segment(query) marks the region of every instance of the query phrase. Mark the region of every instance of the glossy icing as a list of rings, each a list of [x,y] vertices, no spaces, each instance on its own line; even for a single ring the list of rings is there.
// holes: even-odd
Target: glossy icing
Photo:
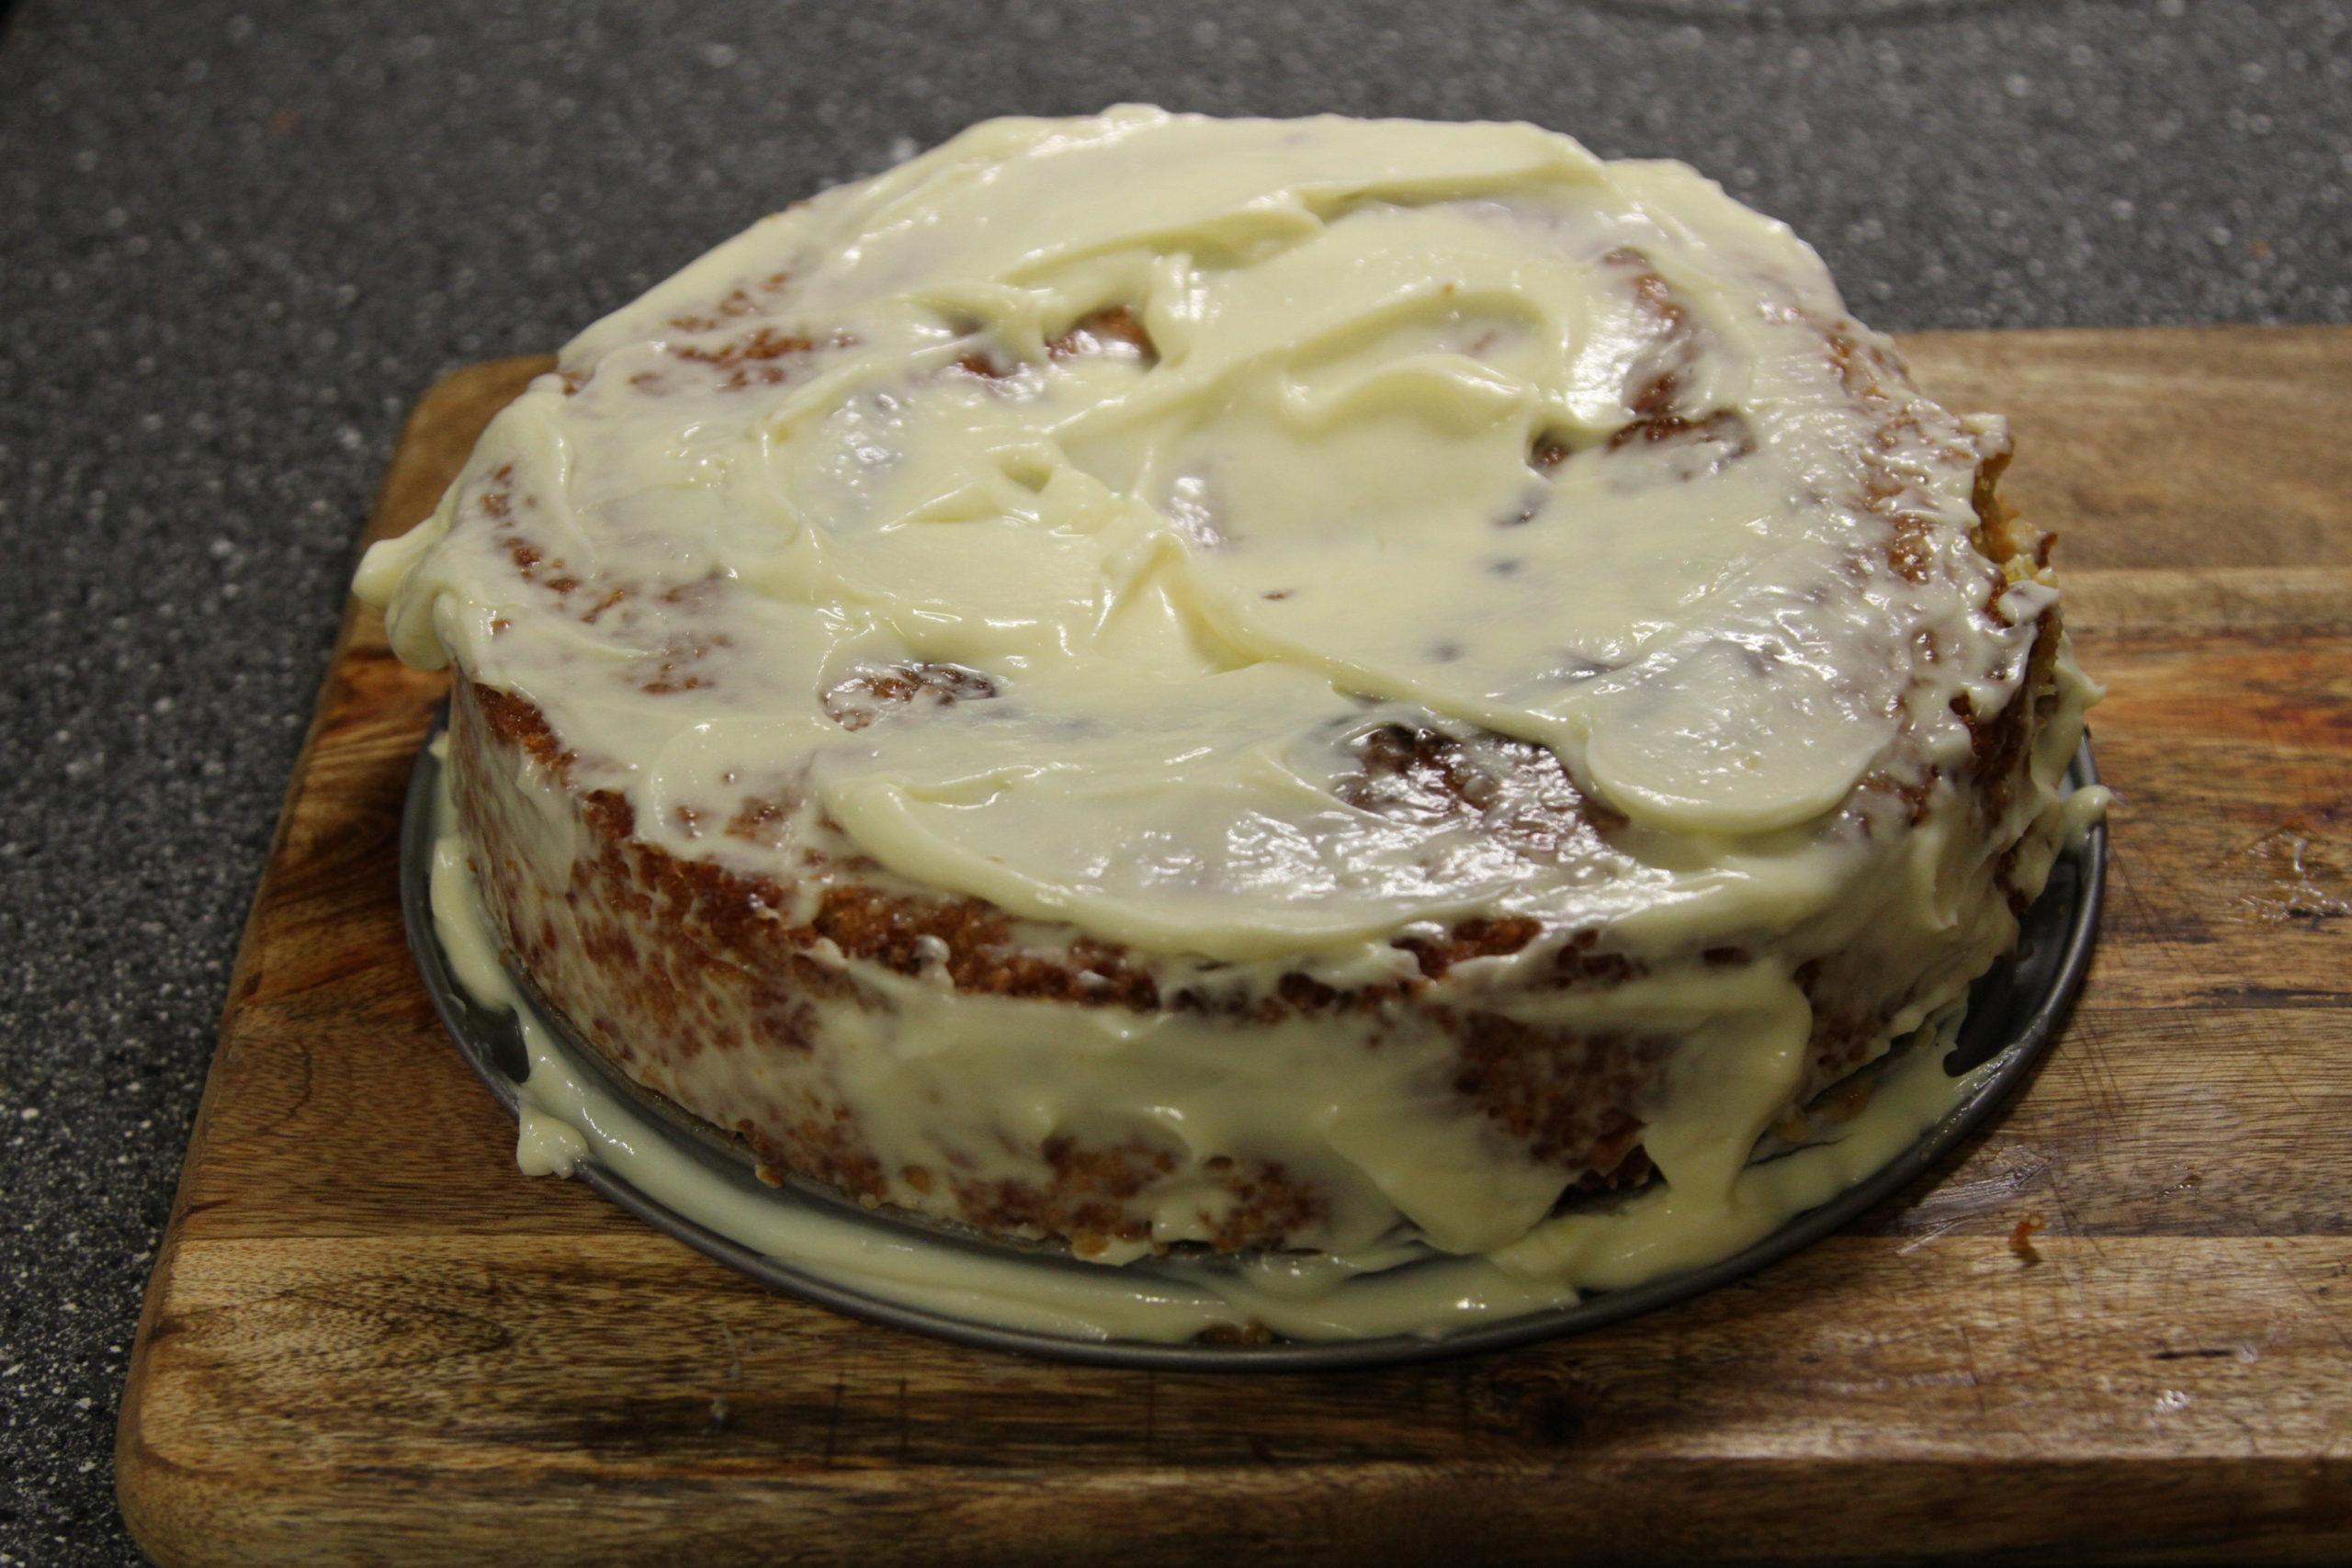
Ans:
[[[587,332],[498,423],[434,521],[370,554],[362,592],[388,604],[401,653],[530,697],[580,754],[587,783],[619,782],[639,804],[640,831],[681,852],[732,854],[695,831],[764,789],[811,796],[860,850],[910,877],[1144,947],[1238,961],[1317,951],[1481,909],[1603,917],[1753,888],[1752,836],[1822,823],[1910,722],[1931,758],[1965,755],[1952,695],[2007,676],[2050,591],[2027,581],[1987,615],[1994,569],[1967,546],[1979,435],[1919,399],[1908,444],[1881,453],[1821,340],[1843,308],[1811,251],[1679,164],[1599,163],[1569,140],[1521,125],[1214,121],[1125,108],[1091,121],[993,120],[871,183],[835,190],[763,222]],[[1333,794],[1363,734],[1402,715],[1528,739],[1555,751],[1578,786],[1646,829],[1718,839],[1712,878],[1593,841],[1517,854],[1459,829],[1352,811]],[[917,662],[978,671],[996,694],[851,731],[827,714],[825,694],[859,674]],[[1861,499],[1886,481],[1934,523],[1915,582],[1886,558],[1889,517]],[[1716,437],[1652,442],[1641,422],[1722,417]],[[1083,325],[1113,308],[1143,324],[1152,353]],[[540,557],[537,581],[516,572],[514,539]]]

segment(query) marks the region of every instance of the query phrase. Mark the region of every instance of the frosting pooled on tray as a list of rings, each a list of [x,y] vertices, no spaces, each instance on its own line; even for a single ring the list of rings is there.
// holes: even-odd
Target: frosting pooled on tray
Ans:
[[[1727,1201],[1679,1204],[1659,1190],[1606,1213],[1566,1217],[1496,1258],[1443,1255],[1409,1241],[1339,1256],[1262,1255],[1245,1260],[1161,1258],[1118,1270],[1075,1267],[1055,1255],[985,1255],[798,1195],[768,1191],[743,1172],[718,1169],[599,1086],[501,965],[501,939],[479,896],[439,771],[431,805],[435,829],[429,875],[434,934],[454,981],[481,1009],[512,1014],[528,1069],[517,1087],[517,1162],[526,1174],[573,1176],[590,1160],[673,1215],[754,1250],[787,1269],[787,1286],[811,1278],[867,1299],[931,1314],[948,1323],[1012,1330],[1058,1340],[1181,1343],[1248,1325],[1304,1343],[1412,1335],[1430,1340],[1578,1303],[1584,1288],[1654,1277],[1728,1256],[1876,1171],[1932,1125],[1983,1090],[1985,1069],[1947,1077],[1940,1049],[1917,1048],[1884,1074],[1859,1115],[1823,1126],[1817,1141],[1741,1170]]]

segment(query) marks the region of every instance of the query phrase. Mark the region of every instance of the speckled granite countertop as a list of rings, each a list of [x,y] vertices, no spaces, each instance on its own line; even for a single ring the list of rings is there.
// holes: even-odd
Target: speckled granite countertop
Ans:
[[[1887,328],[2352,320],[2352,0],[1556,0],[784,5],[766,0],[586,6],[464,0],[28,0],[0,21],[0,1566],[136,1562],[113,1507],[108,1450],[135,1314],[205,1071],[234,946],[333,633],[356,535],[407,403],[439,374],[481,357],[544,350],[763,211],[999,112],[1074,113],[1127,98],[1208,111],[1526,118],[1577,134],[1600,152],[1685,157],[1816,243],[1863,316]]]

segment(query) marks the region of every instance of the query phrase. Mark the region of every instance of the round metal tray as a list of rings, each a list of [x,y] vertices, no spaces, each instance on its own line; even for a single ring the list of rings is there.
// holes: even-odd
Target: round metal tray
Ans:
[[[2054,1040],[2087,969],[2102,900],[2108,834],[2100,824],[2059,854],[2043,894],[2023,919],[2019,949],[1975,983],[1945,1068],[1953,1077],[1990,1065],[1977,1086],[1918,1139],[1871,1176],[1733,1256],[1673,1276],[1431,1338],[1409,1334],[1346,1341],[1278,1341],[1264,1345],[1140,1342],[1064,1337],[961,1319],[873,1297],[750,1248],[654,1201],[610,1171],[586,1161],[578,1173],[594,1189],[657,1229],[768,1285],[855,1317],[981,1348],[1125,1368],[1197,1371],[1309,1371],[1389,1365],[1502,1348],[1602,1326],[1690,1298],[1778,1261],[1846,1224],[1928,1169],[1985,1121]],[[431,915],[430,885],[439,763],[427,746],[413,770],[401,831],[401,899],[408,937],[433,1002],[465,1059],[510,1114],[519,1114],[518,1085],[529,1067],[513,1015],[479,1006],[455,980]],[[1102,1269],[1047,1247],[1011,1247],[969,1232],[864,1210],[801,1183],[776,1194],[778,1201],[815,1202],[903,1238],[1099,1274]],[[677,1147],[740,1183],[751,1179],[743,1155],[663,1100],[605,1067],[597,1076]],[[2098,782],[2087,740],[2067,774],[2075,788]],[[566,1054],[586,1068],[602,1066],[598,1053],[571,1041]]]

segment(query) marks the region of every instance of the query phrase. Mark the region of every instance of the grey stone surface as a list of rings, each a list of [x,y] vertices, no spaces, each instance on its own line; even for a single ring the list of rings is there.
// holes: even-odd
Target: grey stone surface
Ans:
[[[1211,111],[1528,118],[1577,134],[1601,152],[1686,157],[1816,242],[1867,319],[1901,328],[2352,320],[2352,4],[2328,0],[1986,4],[1984,0],[1510,0],[808,5],[760,0],[580,5],[537,0],[30,0],[0,33],[0,1565],[136,1562],[111,1504],[109,1443],[138,1303],[209,1055],[232,953],[328,647],[356,532],[409,400],[461,362],[547,348],[760,213],[999,112],[1080,112],[1125,98]]]

